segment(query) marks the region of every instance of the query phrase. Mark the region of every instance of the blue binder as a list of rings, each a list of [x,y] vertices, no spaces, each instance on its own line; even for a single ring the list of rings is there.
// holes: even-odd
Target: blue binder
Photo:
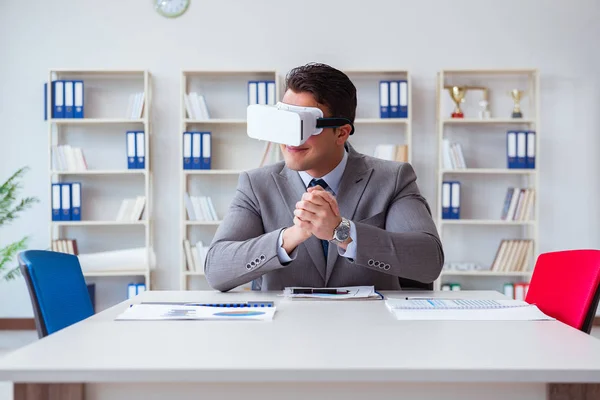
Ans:
[[[136,134],[136,158],[135,169],[145,169],[145,131],[137,131]]]
[[[192,136],[191,132],[184,132],[183,135],[183,169],[186,170],[192,169]]]
[[[450,219],[451,215],[450,213],[451,201],[452,197],[451,196],[451,182],[445,180],[442,184],[442,218],[445,219]]]
[[[202,132],[202,141],[201,150],[202,154],[201,159],[201,164],[200,169],[211,169],[211,161],[212,147],[211,143],[212,139],[211,136],[211,132]]]
[[[526,168],[535,169],[536,149],[535,147],[536,143],[536,131],[527,131],[527,145]]]
[[[518,131],[517,134],[517,160],[516,162],[517,168],[523,168],[521,169],[527,168],[527,131]]]
[[[68,183],[61,183],[61,221],[67,221],[71,220],[71,185]]]
[[[389,91],[390,93],[389,86],[390,81],[380,81],[380,92],[379,90],[380,98],[380,118],[390,118],[389,103],[390,105],[389,96]]]
[[[202,145],[202,132],[191,132],[192,136],[192,169],[201,169]]]
[[[398,105],[399,103],[398,110],[398,118],[408,118],[408,85],[407,80],[399,80],[399,90],[398,92],[399,96]]]
[[[460,219],[460,202],[461,204],[460,195],[460,190],[461,184],[457,181],[451,181],[451,202],[450,219]]]
[[[53,111],[52,118],[64,118],[64,81],[58,80],[52,82],[52,91],[53,107]]]
[[[517,163],[517,131],[507,131],[507,168],[511,169],[518,168]]]
[[[248,105],[253,105],[258,104],[258,82],[256,81],[248,81]]]
[[[62,207],[61,196],[61,185],[58,183],[54,183],[51,185],[52,193],[52,221],[58,221],[62,220],[61,211]]]
[[[84,84],[82,80],[74,81],[74,113],[73,118],[84,118]]]
[[[399,81],[389,81],[389,112],[390,118],[399,118],[399,106],[398,108],[399,102]]]
[[[75,182],[71,184],[71,220],[76,221],[81,221],[81,182]]]
[[[136,131],[126,131],[126,149],[127,163],[128,169],[136,169]]]
[[[64,100],[65,118],[74,118],[74,81],[64,81]]]
[[[139,283],[137,284],[136,285],[136,294],[138,295],[146,291],[146,285],[143,283]]]
[[[135,283],[132,283],[128,284],[127,298],[130,299],[136,296],[137,294],[137,286]]]

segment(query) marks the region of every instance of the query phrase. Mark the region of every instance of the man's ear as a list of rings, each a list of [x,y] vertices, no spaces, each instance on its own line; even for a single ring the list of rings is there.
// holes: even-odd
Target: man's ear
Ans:
[[[347,124],[342,126],[335,129],[336,141],[339,144],[344,144],[349,137],[350,133],[352,130],[351,124]]]

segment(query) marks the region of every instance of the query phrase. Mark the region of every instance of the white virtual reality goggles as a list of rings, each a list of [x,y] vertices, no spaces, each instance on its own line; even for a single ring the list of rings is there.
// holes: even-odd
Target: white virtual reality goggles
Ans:
[[[352,129],[350,135],[354,134],[354,127],[351,121],[346,118],[324,118],[321,110],[316,107],[306,107],[296,106],[278,102],[275,106],[259,105],[250,105],[247,109],[247,133],[249,137],[256,139],[279,143],[291,146],[299,146],[306,142],[311,136],[320,134],[324,128],[336,128],[345,125],[351,125]]]

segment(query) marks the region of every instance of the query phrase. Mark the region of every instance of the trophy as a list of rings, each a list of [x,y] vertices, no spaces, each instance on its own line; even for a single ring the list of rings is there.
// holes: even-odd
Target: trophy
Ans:
[[[512,118],[523,118],[523,115],[520,108],[520,101],[524,94],[524,91],[518,90],[519,89],[514,89],[510,91],[510,95],[511,95],[514,102],[514,106],[512,114]]]
[[[464,97],[466,93],[466,87],[453,86],[448,88],[451,97],[456,105],[454,111],[451,115],[452,118],[464,118],[464,114],[460,108],[460,103],[464,102]]]

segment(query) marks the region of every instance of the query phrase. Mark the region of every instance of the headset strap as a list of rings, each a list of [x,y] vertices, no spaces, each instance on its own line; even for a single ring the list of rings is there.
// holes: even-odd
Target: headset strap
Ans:
[[[355,129],[354,126],[350,120],[345,118],[318,118],[316,122],[316,128],[337,128],[346,125],[350,125],[352,128],[350,135],[354,134]]]

